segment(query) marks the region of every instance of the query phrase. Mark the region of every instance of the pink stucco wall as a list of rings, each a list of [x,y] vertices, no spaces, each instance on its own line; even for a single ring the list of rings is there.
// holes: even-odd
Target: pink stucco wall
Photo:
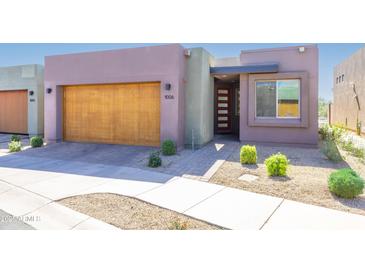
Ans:
[[[288,119],[280,119],[280,121],[270,121],[260,124],[261,121],[255,121],[251,118],[255,116],[255,102],[252,97],[254,94],[251,76],[248,74],[240,74],[240,141],[286,143],[307,144],[316,145],[318,140],[318,113],[317,109],[318,99],[318,49],[316,45],[306,45],[305,52],[300,53],[297,47],[256,50],[252,51],[241,51],[240,60],[241,65],[267,63],[279,63],[279,72],[276,77],[280,77],[280,73],[302,77],[301,98],[301,118],[296,121]],[[275,74],[266,75],[266,80],[275,79]],[[265,74],[259,77],[265,79]]]
[[[45,57],[45,138],[49,142],[62,140],[62,86],[66,85],[89,84],[123,83],[132,82],[161,82],[161,124],[160,131],[161,141],[168,138],[176,141],[178,146],[182,146],[184,142],[184,95],[186,68],[186,62],[184,54],[184,50],[179,44],[170,44],[172,45],[157,46],[106,51],[51,56]],[[165,90],[165,83],[171,83],[171,90]],[[164,95],[173,95],[174,99],[166,99]],[[49,95],[46,91],[49,88],[53,90]]]

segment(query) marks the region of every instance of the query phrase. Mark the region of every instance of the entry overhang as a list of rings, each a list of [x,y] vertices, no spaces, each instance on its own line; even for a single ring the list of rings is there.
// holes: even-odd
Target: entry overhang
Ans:
[[[216,67],[210,67],[210,73],[213,74],[231,74],[252,73],[274,73],[278,72],[278,64],[259,64],[261,65],[256,65],[236,66]]]

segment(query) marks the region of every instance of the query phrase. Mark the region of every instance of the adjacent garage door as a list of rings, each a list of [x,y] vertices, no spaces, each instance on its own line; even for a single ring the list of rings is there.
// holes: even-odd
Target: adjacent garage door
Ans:
[[[79,86],[65,86],[63,94],[64,98],[63,107],[64,140],[69,141],[136,145],[156,146],[160,145],[160,83],[136,83],[134,84],[87,85]]]
[[[14,90],[10,91],[0,91],[0,132],[7,133],[11,133],[28,134],[28,107],[27,90]]]

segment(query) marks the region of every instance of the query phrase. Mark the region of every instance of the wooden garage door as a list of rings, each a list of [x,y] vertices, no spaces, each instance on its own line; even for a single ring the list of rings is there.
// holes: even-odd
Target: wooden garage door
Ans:
[[[11,133],[28,134],[28,105],[27,90],[13,90],[11,91],[0,91],[0,132]]]
[[[64,140],[69,141],[136,145],[156,146],[160,145],[160,83],[136,83],[134,84],[90,85],[76,86],[68,86],[64,87],[63,121],[64,127]]]

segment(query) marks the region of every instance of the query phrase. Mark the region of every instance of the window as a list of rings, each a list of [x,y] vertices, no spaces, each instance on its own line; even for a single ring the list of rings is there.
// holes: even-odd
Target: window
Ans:
[[[342,83],[344,80],[344,74],[342,74],[341,79]]]
[[[300,79],[293,79],[291,80],[280,80],[258,81],[255,82],[256,90],[256,118],[300,118]]]
[[[296,118],[300,116],[299,110],[300,90],[300,80],[281,80],[277,82],[277,87],[278,109],[278,117],[289,118],[287,117],[292,117]]]
[[[339,77],[336,77],[336,84],[338,84]]]
[[[259,81],[261,82],[256,82],[256,116],[259,117],[276,117],[276,81],[271,81],[263,82]]]

